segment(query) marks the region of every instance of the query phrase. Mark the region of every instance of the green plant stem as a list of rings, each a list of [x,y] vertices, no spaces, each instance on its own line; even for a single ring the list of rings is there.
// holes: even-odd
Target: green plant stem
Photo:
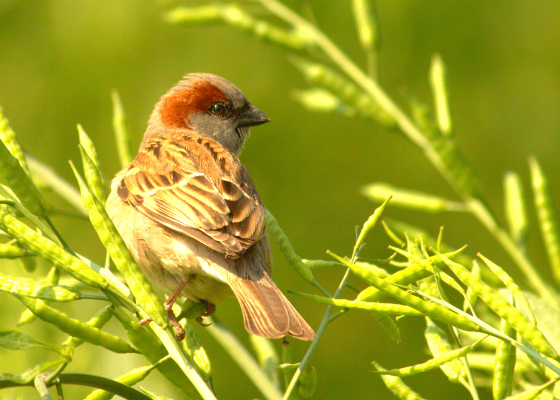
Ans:
[[[479,200],[466,195],[461,190],[447,170],[440,157],[427,138],[399,107],[395,104],[376,82],[371,79],[361,70],[322,32],[316,27],[277,0],[258,0],[261,4],[282,19],[302,30],[312,37],[319,48],[343,71],[369,94],[386,112],[392,116],[403,133],[416,145],[421,149],[430,161],[461,197],[471,212],[496,238],[513,259],[527,278],[532,287],[546,298],[558,300],[558,296],[540,277],[535,268],[519,249],[515,245],[509,236],[497,223],[486,206]]]
[[[213,323],[206,329],[230,355],[235,362],[237,362],[243,371],[268,400],[281,400],[282,394],[260,367],[257,362],[233,334],[222,324],[213,317]]]
[[[330,315],[334,307],[330,304],[327,308],[321,323],[316,333],[316,337],[311,344],[308,350],[294,374],[291,381],[284,394],[283,400],[288,400],[291,394],[297,385],[300,376],[303,370],[312,356],[317,345],[330,321]],[[344,288],[350,274],[350,269],[347,269],[345,274],[333,297],[336,299]]]

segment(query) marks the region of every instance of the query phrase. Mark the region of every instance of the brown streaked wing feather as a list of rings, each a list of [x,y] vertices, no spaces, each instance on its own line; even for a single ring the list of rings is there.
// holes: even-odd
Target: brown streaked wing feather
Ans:
[[[265,228],[264,219],[264,209],[247,170],[235,156],[217,143],[192,135],[185,135],[178,141],[157,141],[158,145],[148,146],[136,158],[125,174],[118,188],[118,193],[122,200],[128,202],[145,215],[172,229],[186,234],[196,239],[213,249],[224,253],[233,258],[238,257],[263,236]]]

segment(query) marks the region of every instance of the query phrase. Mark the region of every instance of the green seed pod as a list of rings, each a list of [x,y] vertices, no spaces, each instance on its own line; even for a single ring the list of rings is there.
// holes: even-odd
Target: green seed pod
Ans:
[[[458,359],[470,353],[480,341],[468,346],[462,348],[450,351],[440,356],[434,358],[424,363],[418,364],[412,366],[399,369],[376,371],[371,371],[372,373],[377,374],[404,377],[414,375],[428,371],[438,367],[442,368],[453,361],[459,361]]]
[[[214,4],[195,7],[178,7],[172,10],[165,15],[166,21],[170,23],[193,23],[204,22],[202,23],[220,21],[222,17],[221,14],[222,6]]]
[[[2,107],[0,107],[0,139],[6,146],[11,154],[16,158],[17,158],[21,166],[28,175],[30,175],[28,166],[22,149],[18,141],[15,133],[11,127],[8,120],[5,116]]]
[[[98,156],[93,143],[87,135],[80,125],[78,125],[78,129],[80,138],[80,146],[79,144],[84,170],[84,175],[89,186],[93,193],[100,202],[105,203],[107,196],[106,190],[107,186],[101,172]]]
[[[416,264],[399,271],[389,276],[386,281],[391,284],[395,284],[405,286],[432,275],[432,273],[420,265]],[[363,301],[379,301],[388,295],[386,293],[374,287],[369,286],[358,295],[356,300]]]
[[[311,269],[329,268],[337,266],[340,266],[340,263],[335,262],[331,261],[317,260],[310,260],[302,259],[302,261],[305,265]]]
[[[467,211],[466,206],[462,203],[452,201],[445,198],[424,193],[405,189],[398,188],[382,182],[377,182],[364,186],[361,190],[361,194],[375,202],[383,201],[389,195],[393,196],[391,203],[392,205],[410,209],[418,210],[431,213],[454,212],[463,212]]]
[[[308,363],[307,363],[300,376],[298,383],[298,390],[300,395],[305,398],[309,398],[313,396],[317,383],[317,373],[315,368]]]
[[[560,283],[560,240],[557,214],[553,204],[548,184],[548,179],[544,173],[535,157],[529,159],[534,197],[534,201],[538,216],[540,229],[556,283]]]
[[[398,399],[405,400],[424,400],[419,394],[415,392],[403,382],[401,378],[399,377],[388,375],[381,375],[382,380],[386,386]],[[379,371],[387,371],[377,363],[373,366]]]
[[[378,123],[388,129],[394,129],[397,125],[393,116],[388,113],[371,97],[353,83],[337,72],[323,64],[296,57],[292,57],[291,61],[300,71],[306,80],[312,84],[324,87],[336,95],[346,104],[356,110],[361,117],[375,120]]]
[[[130,131],[128,124],[127,117],[121,102],[118,92],[115,89],[112,93],[113,109],[113,128],[115,136],[120,163],[122,167],[129,165],[133,159]]]
[[[62,248],[55,243],[36,232],[23,223],[8,214],[0,215],[0,228],[10,235],[18,240],[18,243],[28,250],[33,252],[78,280],[89,286],[100,289],[107,287],[107,283],[103,278],[77,257],[68,253]]]
[[[178,344],[191,362],[197,369],[205,381],[210,381],[212,376],[212,366],[209,358],[196,332],[188,322],[184,321],[181,325],[185,331],[185,339]]]
[[[452,134],[452,125],[447,93],[446,74],[445,66],[439,54],[435,54],[432,58],[430,73],[430,82],[434,99],[434,106],[436,113],[437,121],[439,129],[444,135],[449,136]]]
[[[36,320],[37,318],[29,309],[25,309],[22,313],[16,325],[19,326],[27,324],[30,324]],[[45,279],[45,282],[53,285],[57,285],[59,283],[60,273],[57,267],[52,267]]]
[[[0,139],[6,146],[12,155],[17,158],[21,166],[27,175],[29,175],[29,168],[25,159],[25,156],[18,141],[15,133],[10,125],[10,123],[4,114],[4,110],[0,106]]]
[[[471,331],[479,330],[479,327],[467,318],[457,314],[437,304],[433,303],[427,302],[379,278],[366,268],[362,266],[358,266],[338,256],[333,253],[329,252],[329,254],[349,268],[359,277],[366,281],[369,284],[376,287],[387,294],[399,300],[405,304],[413,308],[430,317],[464,330]]]
[[[112,314],[107,307],[104,307],[98,311],[86,324],[94,328],[101,329],[109,320],[112,316]],[[64,346],[70,346],[75,348],[81,345],[84,341],[79,338],[70,336],[61,344]]]
[[[33,253],[21,248],[7,244],[0,244],[0,258],[14,259],[31,256]],[[31,272],[33,271],[28,271]]]
[[[10,188],[15,194],[23,205],[32,213],[38,216],[44,216],[46,213],[46,203],[42,195],[32,181],[21,165],[17,158],[12,155],[3,141],[0,141],[0,183]]]
[[[373,214],[366,221],[363,226],[359,234],[355,244],[353,252],[353,256],[356,256],[370,230],[374,227],[381,216],[388,202],[389,202],[393,196],[389,195],[378,208],[376,208]],[[352,261],[354,262],[355,260],[353,257]]]
[[[374,51],[379,49],[381,40],[380,37],[379,24],[377,14],[377,8],[374,0],[352,0],[352,6],[357,29],[360,42],[364,50],[368,52]]]
[[[469,306],[473,308],[478,298],[477,294],[471,289],[473,288],[468,287],[466,293],[466,295],[463,310],[467,310]],[[473,267],[471,271],[472,274],[476,277],[480,279],[481,274],[481,270],[479,265],[477,261],[475,259],[473,262]]]
[[[516,348],[508,342],[499,339],[497,344],[495,356],[493,383],[493,396],[494,400],[502,400],[512,394],[513,386],[513,379],[516,361]],[[516,339],[516,331],[503,319],[500,320],[500,332],[509,337]],[[513,298],[509,302],[514,305]]]
[[[22,296],[45,300],[60,302],[67,302],[81,299],[80,293],[76,290],[70,287],[50,284],[33,280],[33,279],[9,276],[0,273],[0,291],[16,294]]]
[[[79,146],[82,158],[83,165],[84,169],[84,173],[86,181],[92,193],[95,197],[101,204],[105,204],[107,197],[105,189],[105,184],[103,179],[99,170],[89,156],[82,146]]]
[[[151,372],[153,370],[165,360],[169,358],[169,355],[156,363],[151,365],[133,369],[125,374],[113,379],[120,383],[128,386],[132,386],[140,382],[146,378]],[[111,400],[115,394],[110,392],[98,389],[94,391],[84,399],[87,400]]]
[[[258,38],[287,48],[293,50],[299,51],[311,48],[315,45],[314,39],[304,31],[298,31],[290,32],[284,29],[280,28],[265,21],[256,19],[236,4],[229,4],[220,8],[222,18],[224,22],[234,27],[245,31],[254,35]]]
[[[292,91],[292,99],[298,102],[310,111],[322,113],[335,113],[351,117],[355,115],[356,111],[351,107],[350,107],[335,95],[326,89],[320,88],[311,88],[309,89]]]
[[[505,320],[524,338],[538,351],[550,357],[555,358],[558,356],[554,348],[538,328],[524,317],[516,308],[512,306],[499,294],[481,280],[468,271],[465,267],[448,259],[439,253],[437,253],[445,263],[465,285],[471,287],[481,300],[485,302],[489,308]]]
[[[312,284],[316,281],[310,269],[303,263],[301,258],[295,252],[287,237],[281,228],[279,227],[278,222],[272,214],[266,209],[266,223],[268,231],[271,233],[285,257],[299,275],[306,281]]]
[[[425,332],[425,337],[431,352],[436,358],[446,356],[453,351],[445,332],[431,321],[430,318],[426,318],[427,326]],[[440,365],[441,369],[451,382],[457,383],[461,379],[466,378],[467,374],[463,363],[456,358],[451,361]]]
[[[122,238],[118,232],[103,206],[93,195],[73,165],[71,165],[79,184],[83,202],[92,224],[118,270],[123,274],[134,297],[138,303],[151,319],[152,321],[161,326],[167,325],[168,318],[162,304],[152,289],[146,277],[140,270]]]
[[[50,307],[42,300],[33,299],[14,294],[19,300],[39,318],[46,322],[51,323],[64,332],[90,343],[101,346],[111,351],[118,353],[128,353],[137,352],[128,343],[117,337],[90,326],[76,319],[71,318],[67,315],[55,309]]]
[[[385,279],[389,277],[390,276],[389,272],[385,269],[378,266],[370,262],[361,261],[357,261],[355,264],[360,266],[364,266],[368,268],[373,272],[379,277],[383,279]],[[333,262],[335,266],[336,265],[340,266],[340,263]]]
[[[398,304],[357,301],[329,298],[298,292],[290,291],[288,292],[310,300],[325,304],[346,308],[359,309],[367,311],[392,315],[422,316],[422,313],[411,307],[405,306]]]
[[[523,245],[527,229],[528,221],[526,208],[524,200],[522,183],[519,175],[514,172],[509,171],[504,174],[504,207],[510,233],[512,237],[518,244]]]

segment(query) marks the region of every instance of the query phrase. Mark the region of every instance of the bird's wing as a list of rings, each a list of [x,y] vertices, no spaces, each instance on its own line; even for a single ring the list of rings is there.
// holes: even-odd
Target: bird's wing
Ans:
[[[252,245],[263,237],[265,230],[265,210],[247,170],[235,155],[217,143],[194,135],[184,135],[177,141],[154,139],[139,153],[118,184],[117,192],[120,198],[150,218],[178,232],[186,234],[213,249],[233,258],[237,258]]]

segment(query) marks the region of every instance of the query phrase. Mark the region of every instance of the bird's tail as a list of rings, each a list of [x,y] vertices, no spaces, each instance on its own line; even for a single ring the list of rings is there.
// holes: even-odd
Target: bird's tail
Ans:
[[[272,338],[281,338],[287,335],[303,340],[312,340],[316,337],[313,330],[277,287],[267,273],[257,281],[236,277],[230,280],[230,285],[238,300],[242,310],[246,330],[254,335]]]
[[[229,284],[240,304],[243,314],[245,327],[247,331],[258,336],[273,338],[279,338],[289,335],[302,340],[311,340],[315,339],[315,333],[312,329],[273,282],[266,265],[265,259],[260,247],[254,245],[238,259],[234,260],[236,269],[235,273],[228,274]]]

